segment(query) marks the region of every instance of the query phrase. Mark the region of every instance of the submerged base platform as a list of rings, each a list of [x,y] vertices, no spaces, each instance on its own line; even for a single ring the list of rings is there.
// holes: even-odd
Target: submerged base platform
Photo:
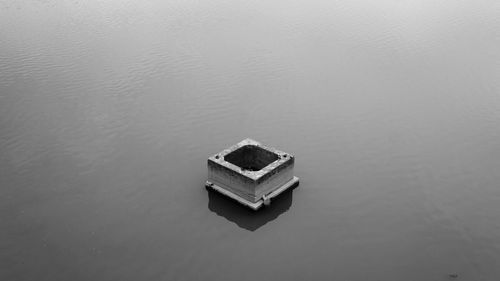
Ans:
[[[291,180],[274,190],[268,194],[264,195],[263,198],[255,202],[252,202],[232,192],[207,180],[205,185],[207,189],[212,189],[226,196],[231,198],[244,205],[254,210],[258,210],[264,205],[268,205],[271,203],[271,199],[277,196],[288,189],[297,187],[299,184],[299,178],[294,176]]]

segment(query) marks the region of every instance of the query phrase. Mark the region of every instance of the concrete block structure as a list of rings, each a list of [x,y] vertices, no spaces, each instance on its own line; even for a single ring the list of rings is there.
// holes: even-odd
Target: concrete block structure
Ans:
[[[221,193],[255,210],[259,209],[262,205],[266,205],[270,204],[272,198],[277,196],[285,190],[298,186],[299,180],[293,173],[295,159],[293,155],[273,148],[267,147],[256,141],[251,139],[246,139],[208,158],[208,179],[206,183],[206,187]]]

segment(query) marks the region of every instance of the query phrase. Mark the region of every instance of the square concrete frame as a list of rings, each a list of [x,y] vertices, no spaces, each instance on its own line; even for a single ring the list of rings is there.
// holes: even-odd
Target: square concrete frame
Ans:
[[[246,139],[208,158],[208,179],[206,182],[207,189],[212,189],[239,202],[255,210],[259,209],[262,205],[266,205],[270,204],[270,200],[290,188],[298,186],[300,180],[293,175],[294,162],[295,160],[293,155],[273,148],[267,147],[256,141],[251,139]]]

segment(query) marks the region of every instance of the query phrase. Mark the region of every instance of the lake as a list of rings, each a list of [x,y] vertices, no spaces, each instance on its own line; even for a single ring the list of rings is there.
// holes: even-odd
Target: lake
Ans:
[[[498,280],[500,273],[500,38],[500,1],[318,1],[172,1],[150,0],[104,1],[4,0],[0,2],[0,280],[346,280]],[[295,175],[301,179],[300,186],[274,200],[271,206],[255,213],[205,188],[207,157],[248,137],[296,156]]]

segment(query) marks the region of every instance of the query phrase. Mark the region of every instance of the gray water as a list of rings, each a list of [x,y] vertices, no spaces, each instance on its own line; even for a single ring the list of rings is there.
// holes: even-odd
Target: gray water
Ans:
[[[408,1],[190,1],[139,0],[113,1],[0,0],[0,280],[369,280],[500,280],[500,1]],[[204,189],[207,157],[247,137],[296,155],[295,172],[302,184],[273,202],[272,206],[256,214]]]

